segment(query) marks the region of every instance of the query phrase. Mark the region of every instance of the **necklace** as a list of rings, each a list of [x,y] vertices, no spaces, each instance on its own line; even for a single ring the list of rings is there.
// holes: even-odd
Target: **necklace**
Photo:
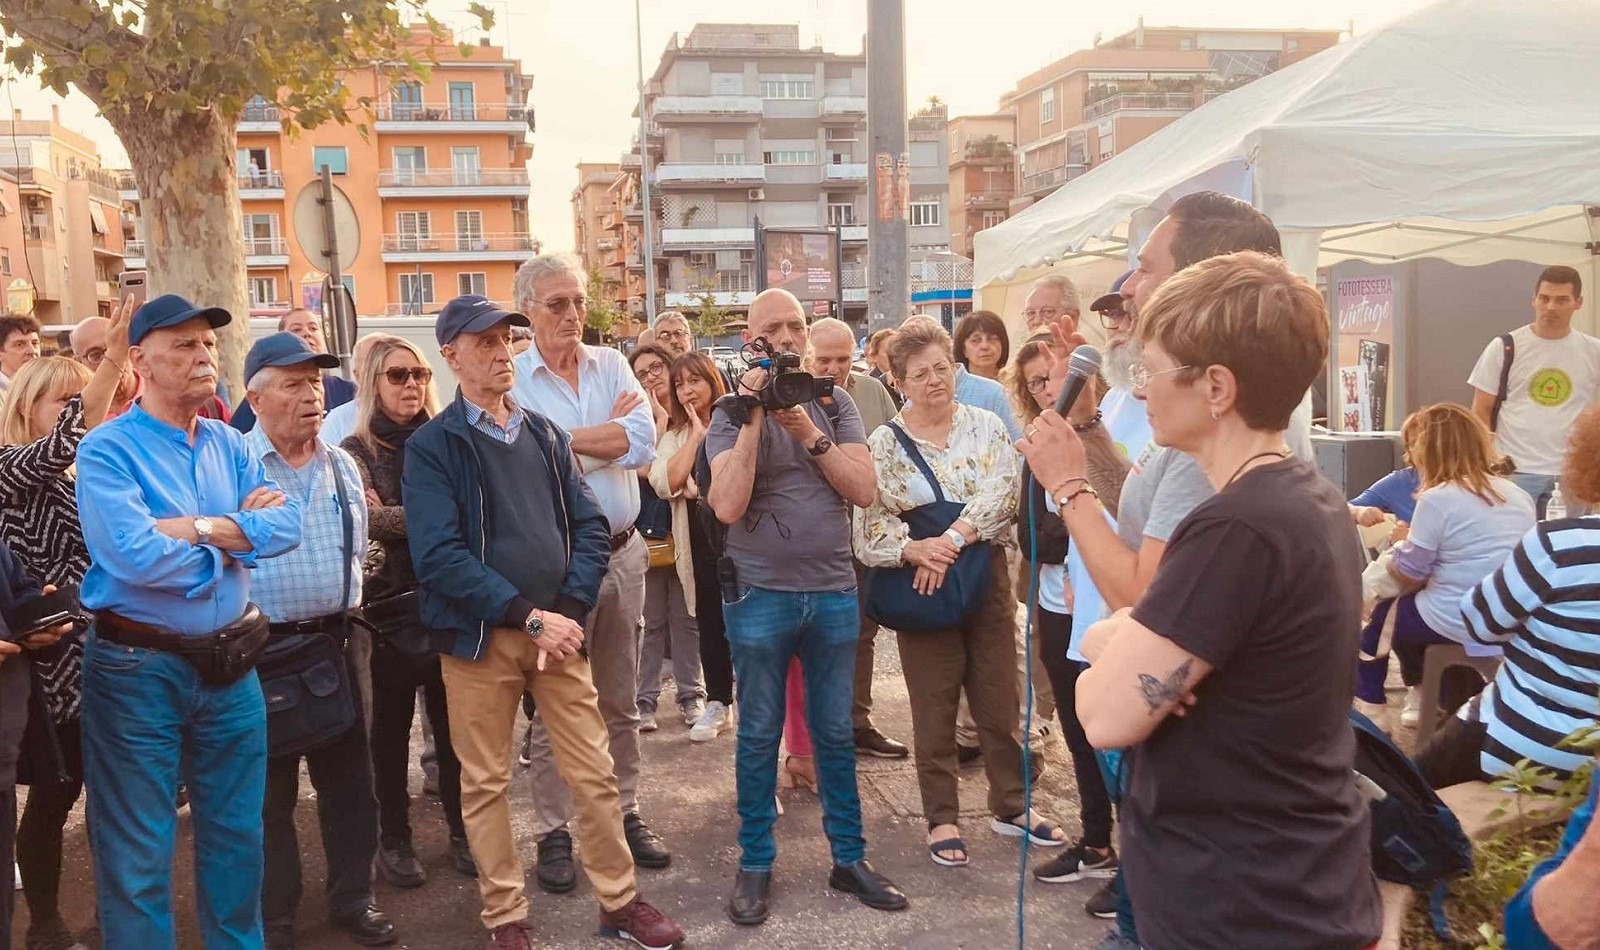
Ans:
[[[1227,481],[1224,486],[1230,485],[1255,461],[1266,458],[1274,458],[1280,460],[1287,458],[1290,454],[1287,449],[1257,453],[1245,460]]]

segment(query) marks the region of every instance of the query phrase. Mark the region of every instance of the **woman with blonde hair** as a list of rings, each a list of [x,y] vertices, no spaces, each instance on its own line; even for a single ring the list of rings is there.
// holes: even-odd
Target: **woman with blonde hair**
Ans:
[[[115,310],[107,331],[105,355],[93,373],[77,361],[60,357],[42,357],[25,364],[12,380],[0,410],[0,541],[10,548],[30,574],[48,587],[80,584],[90,561],[83,539],[75,492],[74,464],[78,447],[86,432],[105,419],[127,365],[127,327],[133,308],[130,300]],[[69,950],[78,945],[60,913],[58,900],[65,824],[83,789],[80,723],[82,630],[33,653],[32,672],[45,703],[33,707],[18,764],[17,781],[31,787],[16,835],[16,856],[30,919],[25,945],[50,950]]]
[[[1406,421],[1407,430],[1415,433],[1407,451],[1419,478],[1420,490],[1407,537],[1397,545],[1390,571],[1404,592],[1399,598],[1378,604],[1363,635],[1356,697],[1366,704],[1384,705],[1389,650],[1413,653],[1416,667],[1428,644],[1458,643],[1472,656],[1500,656],[1500,646],[1480,643],[1471,638],[1459,608],[1464,595],[1498,567],[1537,521],[1532,498],[1499,473],[1500,459],[1486,425],[1466,407],[1447,403],[1425,407]],[[1444,697],[1447,710],[1468,699],[1458,687]],[[1476,678],[1466,692],[1476,691],[1483,683]]]
[[[432,371],[420,350],[404,338],[386,335],[370,346],[357,381],[358,416],[354,432],[341,445],[354,458],[366,489],[371,539],[382,547],[381,561],[365,578],[363,614],[375,630],[371,663],[372,701],[371,741],[375,792],[379,803],[380,845],[377,863],[380,873],[394,887],[419,887],[427,879],[413,848],[409,813],[408,776],[410,741],[417,689],[421,688],[436,747],[441,802],[448,830],[451,863],[463,876],[477,876],[460,812],[460,763],[453,750],[439,659],[418,612],[416,589],[400,487],[407,441],[439,408]]]

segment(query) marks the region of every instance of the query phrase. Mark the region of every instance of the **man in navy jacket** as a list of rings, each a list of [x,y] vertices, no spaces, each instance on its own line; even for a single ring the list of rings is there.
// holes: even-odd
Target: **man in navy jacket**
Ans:
[[[509,328],[529,325],[526,316],[501,310],[485,298],[471,294],[449,302],[436,321],[436,339],[461,385],[456,399],[410,438],[403,463],[402,490],[423,622],[453,642],[442,661],[453,743],[462,767],[462,810],[479,880],[490,947],[509,950],[530,948],[523,869],[512,832],[509,805],[512,728],[522,693],[530,691],[553,741],[559,771],[577,803],[585,869],[601,906],[601,932],[655,948],[677,947],[683,931],[636,895],[634,862],[625,837],[608,736],[583,648],[583,621],[596,602],[609,559],[609,526],[581,476],[568,437],[545,417],[519,407],[509,396],[513,381]]]

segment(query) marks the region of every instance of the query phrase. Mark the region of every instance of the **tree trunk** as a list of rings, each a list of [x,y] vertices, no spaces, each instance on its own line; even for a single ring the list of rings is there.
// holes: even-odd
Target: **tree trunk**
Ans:
[[[243,398],[242,364],[250,343],[242,219],[235,165],[235,127],[209,110],[184,115],[137,109],[106,109],[106,115],[128,152],[140,194],[150,294],[178,293],[198,306],[220,306],[233,313],[233,322],[217,330],[221,375],[233,405]]]

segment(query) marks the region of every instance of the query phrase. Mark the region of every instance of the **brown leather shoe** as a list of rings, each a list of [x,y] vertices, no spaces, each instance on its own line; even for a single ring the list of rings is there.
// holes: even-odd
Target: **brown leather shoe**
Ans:
[[[498,926],[491,931],[485,945],[485,950],[532,950],[531,936],[531,924],[525,919]]]
[[[685,936],[681,928],[669,918],[638,897],[628,904],[614,911],[600,911],[600,936],[630,940],[646,950],[671,950],[680,946]]]

